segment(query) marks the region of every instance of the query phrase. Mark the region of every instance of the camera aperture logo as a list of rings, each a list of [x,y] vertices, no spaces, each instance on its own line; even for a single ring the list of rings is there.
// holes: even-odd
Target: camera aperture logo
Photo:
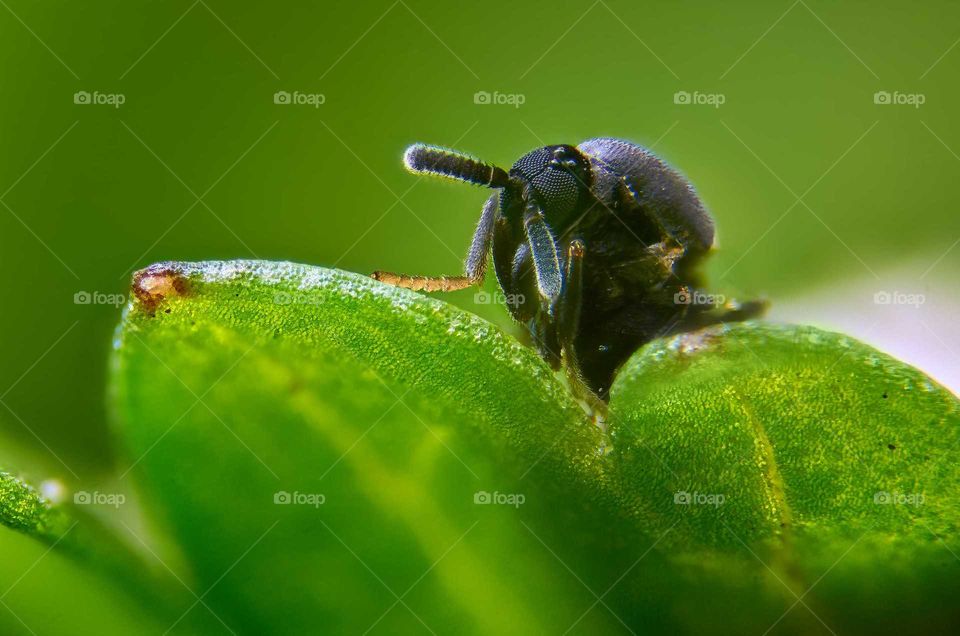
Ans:
[[[74,304],[81,305],[109,305],[117,308],[126,304],[126,297],[122,294],[108,294],[96,291],[92,292],[83,291],[79,291],[74,294],[73,299]]]
[[[326,100],[325,95],[320,93],[305,93],[298,91],[289,92],[287,91],[276,91],[273,96],[273,103],[279,105],[304,105],[311,106],[318,109]]]
[[[480,291],[474,294],[474,304],[489,305],[494,304],[517,308],[525,302],[525,295],[512,293],[508,294],[504,294],[500,291],[496,291],[492,294],[486,291]]]
[[[279,491],[273,494],[273,500],[275,505],[306,505],[318,508],[325,503],[326,499],[325,495],[321,493],[304,493],[297,491],[291,492],[283,491]]]
[[[918,308],[925,303],[925,295],[923,294],[901,292],[896,290],[892,291],[881,290],[875,293],[873,299],[875,305],[906,305]]]
[[[874,495],[874,503],[878,505],[909,505],[918,506],[924,504],[925,496],[921,493],[902,493],[895,491],[890,492],[886,491],[877,491]]]
[[[688,92],[686,91],[676,91],[673,96],[673,103],[679,105],[703,105],[712,106],[717,109],[726,102],[726,98],[725,94],[719,93],[703,93],[699,91]]]
[[[89,91],[76,91],[73,96],[73,103],[79,105],[107,105],[112,106],[117,109],[125,103],[126,99],[125,95],[121,93],[102,93],[99,91],[87,92]]]
[[[509,505],[518,508],[525,503],[525,495],[521,493],[502,493],[495,491],[492,493],[485,491],[478,491],[474,493],[473,502],[477,505]]]
[[[121,493],[103,493],[96,491],[92,492],[84,491],[78,491],[74,493],[73,501],[75,505],[102,505],[111,506],[118,508],[125,503],[126,499],[125,495]]]
[[[725,503],[725,495],[718,493],[700,493],[695,491],[692,493],[688,491],[677,491],[674,495],[674,503],[677,505],[709,505],[717,508]]]
[[[473,102],[478,105],[509,105],[518,108],[525,103],[526,99],[524,94],[516,93],[501,93],[498,91],[491,92],[483,91],[479,91],[473,94]]]
[[[674,303],[678,305],[699,305],[717,307],[726,304],[726,297],[721,294],[707,294],[697,290],[691,290],[684,288],[674,294]]]
[[[877,105],[903,105],[912,106],[917,109],[926,102],[925,94],[919,93],[903,93],[899,91],[877,91],[873,97],[873,103]]]

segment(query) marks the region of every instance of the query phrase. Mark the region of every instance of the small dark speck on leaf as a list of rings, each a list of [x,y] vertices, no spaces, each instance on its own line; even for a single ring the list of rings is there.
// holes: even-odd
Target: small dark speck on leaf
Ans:
[[[168,308],[164,310],[164,313],[169,314],[171,313],[171,309]]]
[[[887,447],[891,450],[895,450],[896,448],[897,447],[893,444],[888,444]]]
[[[887,399],[888,397],[888,395],[885,391],[882,395],[883,399]]]

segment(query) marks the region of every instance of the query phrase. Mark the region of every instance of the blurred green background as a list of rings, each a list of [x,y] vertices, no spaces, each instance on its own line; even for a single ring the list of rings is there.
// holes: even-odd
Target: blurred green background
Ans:
[[[927,292],[952,285],[960,268],[960,231],[954,186],[960,173],[960,125],[957,121],[960,7],[954,3],[829,2],[483,2],[326,2],[322,3],[53,1],[3,0],[0,15],[3,98],[0,103],[0,290],[0,427],[68,483],[96,481],[112,469],[104,400],[107,354],[120,311],[111,304],[75,304],[77,293],[124,294],[132,271],[156,261],[245,258],[282,259],[368,272],[378,268],[434,274],[458,272],[486,193],[460,185],[416,180],[399,162],[406,144],[422,141],[459,148],[505,166],[532,147],[610,134],[650,146],[690,178],[717,219],[721,247],[708,266],[713,287],[734,296],[767,295],[776,306],[812,307],[820,290],[859,289],[842,314],[855,324],[878,309],[869,297],[878,290]],[[896,332],[933,333],[912,346],[954,353],[958,342],[931,315]],[[506,326],[503,307],[478,305],[466,291],[452,300]],[[875,103],[876,91],[923,96],[922,106]],[[274,103],[277,91],[325,96],[322,105]],[[74,103],[78,91],[122,96],[123,105]],[[477,91],[522,96],[523,105],[475,103]],[[722,96],[722,106],[676,103],[676,92]],[[829,324],[831,302],[801,318]],[[955,295],[926,304],[951,317]]]

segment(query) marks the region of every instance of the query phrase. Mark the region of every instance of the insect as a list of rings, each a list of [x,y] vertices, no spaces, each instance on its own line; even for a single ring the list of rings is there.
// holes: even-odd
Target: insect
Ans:
[[[715,224],[688,181],[650,151],[636,144],[613,138],[595,138],[577,145],[549,145],[524,154],[508,171],[446,148],[415,143],[406,150],[403,161],[410,172],[450,178],[496,190],[485,202],[461,276],[416,276],[378,271],[371,276],[379,281],[418,291],[454,291],[483,283],[489,256],[513,318],[527,327],[533,346],[555,370],[564,365],[571,384],[581,396],[606,402],[617,369],[643,344],[662,335],[692,330],[714,323],[745,320],[763,313],[765,302],[729,303],[703,292],[697,267],[713,245]]]

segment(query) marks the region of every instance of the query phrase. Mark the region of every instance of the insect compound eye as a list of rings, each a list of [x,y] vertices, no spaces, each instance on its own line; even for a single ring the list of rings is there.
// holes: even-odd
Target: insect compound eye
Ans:
[[[526,154],[516,161],[511,170],[511,174],[515,175],[526,181],[530,181],[542,173],[549,167],[552,157],[551,147],[546,147],[534,150]]]
[[[552,168],[544,171],[530,181],[539,196],[542,203],[550,213],[561,215],[571,211],[575,206],[579,198],[582,185],[575,174],[566,170]]]
[[[573,210],[580,198],[583,191],[589,189],[588,183],[589,175],[586,160],[573,146],[558,145],[540,148],[530,152],[519,159],[511,170],[511,174],[530,184],[547,212],[556,216],[563,215]]]

